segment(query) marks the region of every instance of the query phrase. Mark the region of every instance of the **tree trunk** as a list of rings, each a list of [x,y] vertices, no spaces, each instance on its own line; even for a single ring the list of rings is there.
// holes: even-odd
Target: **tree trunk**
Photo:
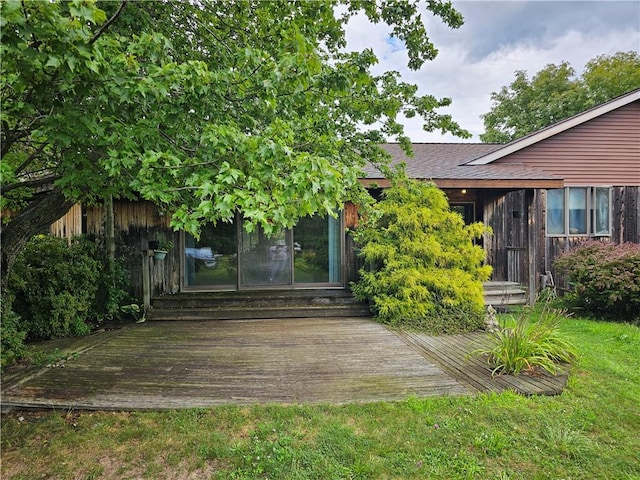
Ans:
[[[26,208],[22,210],[5,225],[0,226],[0,241],[2,246],[1,257],[1,292],[5,292],[7,287],[9,275],[17,256],[30,238],[37,234],[48,230],[51,224],[66,214],[73,205],[64,195],[61,191],[54,190],[46,193],[36,194],[33,199]]]
[[[110,194],[105,200],[104,208],[105,210],[105,233],[106,261],[107,277],[109,282],[108,291],[104,293],[108,297],[110,292],[114,292],[116,283],[115,276],[115,227],[113,203],[113,198]],[[109,299],[104,297],[103,301],[107,301]]]

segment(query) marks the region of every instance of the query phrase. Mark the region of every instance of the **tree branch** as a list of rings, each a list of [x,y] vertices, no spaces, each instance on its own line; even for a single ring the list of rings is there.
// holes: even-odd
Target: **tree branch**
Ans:
[[[61,217],[73,206],[73,202],[68,200],[60,190],[55,189],[45,193],[36,195],[29,201],[29,205],[18,213],[6,224],[0,225],[0,235],[2,243],[0,273],[1,277],[0,288],[3,294],[6,290],[8,277],[17,255],[31,237],[36,234],[48,229],[51,224]]]
[[[50,175],[31,180],[21,181],[7,185],[0,185],[0,194],[4,195],[8,192],[14,190],[18,188],[32,188],[49,184],[54,184],[52,183],[61,178],[61,175]]]
[[[21,172],[35,159],[42,153],[44,149],[47,145],[47,143],[43,143],[32,153],[29,156],[15,171],[16,176],[17,175]]]
[[[2,159],[10,150],[14,143],[29,136],[36,127],[37,122],[53,113],[54,107],[52,107],[48,115],[39,115],[32,119],[29,124],[23,127],[21,125],[17,125],[9,129],[6,121],[3,121],[3,128],[1,133],[2,145],[0,151],[0,159]]]
[[[165,138],[170,144],[188,154],[192,155],[196,153],[198,149],[191,148],[184,146],[180,145],[165,132],[161,129],[159,129],[159,132],[163,138]]]
[[[114,23],[123,10],[128,0],[122,0],[118,9],[110,19],[99,29],[89,41],[88,44],[91,45],[101,36],[110,26],[110,25]]]

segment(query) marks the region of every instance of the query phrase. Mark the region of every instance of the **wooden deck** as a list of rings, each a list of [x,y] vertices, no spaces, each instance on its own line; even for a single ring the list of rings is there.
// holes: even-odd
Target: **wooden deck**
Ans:
[[[415,334],[393,332],[367,318],[306,318],[302,319],[237,320],[200,322],[150,322],[87,337],[48,343],[49,347],[78,354],[60,366],[19,371],[2,376],[2,408],[46,408],[118,410],[202,407],[225,404],[280,403],[340,403],[400,400],[412,396],[470,395],[482,391],[512,389],[525,394],[551,394],[560,392],[566,380],[542,377],[523,378],[491,377],[489,368],[464,360],[472,342],[482,335],[431,337]]]
[[[481,392],[499,392],[510,390],[525,395],[556,395],[561,393],[565,387],[568,379],[568,369],[564,368],[559,375],[551,375],[545,372],[540,372],[535,375],[523,374],[517,376],[507,375],[492,375],[485,357],[479,356],[469,356],[469,353],[487,344],[487,334],[477,332],[465,334],[440,336],[435,337],[422,334],[403,332],[396,333],[403,338],[426,358],[432,361],[472,391]]]

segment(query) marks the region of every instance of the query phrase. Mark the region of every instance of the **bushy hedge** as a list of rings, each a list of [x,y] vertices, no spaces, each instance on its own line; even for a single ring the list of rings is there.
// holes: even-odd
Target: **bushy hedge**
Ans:
[[[14,295],[13,309],[22,319],[22,326],[29,339],[46,339],[83,334],[89,332],[89,326],[86,321],[95,303],[100,275],[100,264],[96,259],[96,245],[83,239],[75,239],[69,246],[66,240],[48,235],[40,235],[29,241],[17,258],[9,279],[9,290]]]
[[[131,319],[135,305],[128,292],[129,276],[122,261],[108,261],[100,245],[80,237],[73,239],[70,245],[67,240],[47,235],[38,235],[30,240],[17,258],[9,278],[8,288],[2,299],[2,367],[13,364],[25,354],[24,341],[48,339],[85,334],[105,321],[121,320],[126,321]]]
[[[15,363],[24,355],[25,351],[24,341],[27,334],[21,328],[21,319],[11,308],[10,302],[3,298],[0,298],[0,313],[1,317],[0,340],[0,367],[3,368]]]
[[[571,286],[571,292],[563,297],[571,308],[578,308],[597,317],[621,321],[640,320],[640,244],[627,243],[620,244],[598,241],[588,241],[578,245],[558,258],[554,264],[557,269],[565,274]]]
[[[473,331],[482,326],[484,305],[482,281],[487,280],[491,273],[491,267],[483,264],[485,256],[483,249],[473,242],[486,231],[482,224],[465,225],[461,216],[451,211],[445,194],[433,184],[403,178],[396,181],[384,194],[384,198],[373,207],[354,234],[355,240],[361,246],[360,255],[366,267],[360,270],[360,280],[352,285],[353,295],[362,300],[369,300],[375,318],[386,324],[411,328],[437,334]]]

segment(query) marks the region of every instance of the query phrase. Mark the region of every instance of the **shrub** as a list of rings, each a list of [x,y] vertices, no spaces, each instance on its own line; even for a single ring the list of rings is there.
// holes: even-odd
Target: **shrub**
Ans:
[[[122,309],[122,306],[130,305],[135,302],[128,292],[130,278],[129,273],[126,267],[124,258],[118,258],[110,262],[102,255],[98,255],[97,259],[100,263],[100,277],[98,283],[98,290],[96,296],[96,301],[93,306],[90,316],[94,319],[96,324],[105,321],[125,321],[129,315]]]
[[[640,319],[640,244],[615,244],[598,241],[588,241],[578,245],[558,258],[554,264],[557,269],[565,274],[573,290],[563,298],[568,306],[581,309],[590,314],[600,317],[622,321]]]
[[[14,296],[13,309],[21,318],[21,327],[27,334],[27,339],[46,339],[88,333],[89,327],[86,320],[91,316],[92,309],[95,304],[100,276],[100,264],[95,258],[97,254],[95,244],[81,239],[74,239],[70,245],[63,239],[45,235],[39,235],[30,241],[17,258],[9,279],[9,289]]]
[[[20,318],[11,308],[9,300],[8,302],[3,296],[0,300],[1,329],[0,330],[0,366],[2,369],[15,363],[25,354],[25,350],[24,341],[26,336],[26,332],[22,331],[20,326],[21,324]]]
[[[369,300],[372,311],[379,321],[395,326],[409,327],[436,334],[477,330],[482,323],[484,303],[482,281],[489,279],[492,267],[483,265],[484,251],[480,246],[474,245],[474,240],[480,237],[485,230],[482,224],[465,225],[461,216],[450,210],[445,194],[433,184],[404,179],[397,179],[384,194],[384,198],[373,207],[355,233],[354,238],[361,247],[359,255],[367,266],[360,270],[360,280],[352,285],[353,295],[362,300]]]
[[[529,308],[524,308],[518,319],[511,316],[502,321],[502,329],[489,335],[490,339],[489,345],[475,350],[471,355],[486,355],[493,374],[500,373],[517,375],[525,371],[534,372],[538,367],[554,375],[557,371],[557,363],[569,363],[575,359],[577,355],[576,348],[567,340],[563,336],[559,330],[559,324],[564,312],[551,308],[548,303],[540,302],[543,306],[537,318],[534,311]]]

